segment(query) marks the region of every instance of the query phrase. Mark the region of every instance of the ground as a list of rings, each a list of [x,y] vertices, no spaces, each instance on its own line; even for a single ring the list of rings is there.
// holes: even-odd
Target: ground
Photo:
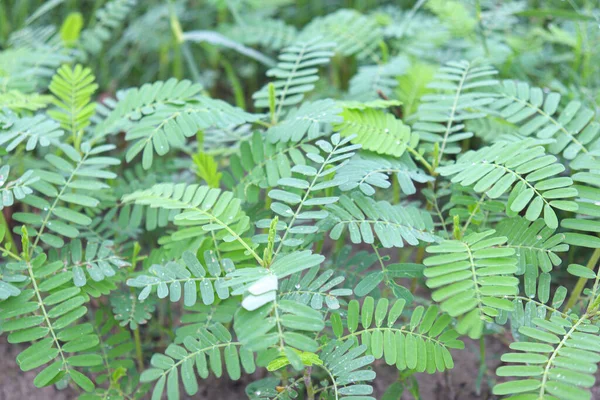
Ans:
[[[479,342],[466,339],[464,351],[453,351],[455,368],[445,373],[438,373],[434,375],[417,374],[421,396],[421,400],[490,400],[498,398],[491,394],[487,379],[482,379],[481,394],[477,393],[474,385],[479,369]],[[20,350],[15,346],[9,345],[4,337],[0,339],[0,352],[3,356],[0,360],[0,400],[70,400],[76,398],[76,394],[72,390],[59,391],[51,387],[40,389],[35,388],[32,382],[35,375],[35,371],[21,372],[16,364],[15,359]],[[246,398],[244,391],[246,383],[242,380],[235,383],[226,378],[218,380],[210,377],[205,385],[201,385],[200,393],[192,398],[200,400],[241,400]],[[375,390],[374,397],[379,400],[387,388],[398,376],[396,369],[386,365],[381,361],[376,364],[377,377],[374,386]],[[499,356],[508,349],[501,341],[491,337],[486,337],[486,343],[488,376],[493,377],[493,373],[500,363]],[[600,398],[600,384],[593,388],[593,399]],[[412,395],[405,393],[401,400],[414,400]],[[253,378],[259,379],[262,375],[257,372]]]
[[[478,342],[467,341],[465,351],[455,351],[455,368],[447,374],[439,374],[434,375],[418,374],[419,385],[423,400],[454,400],[491,399],[489,388],[484,380],[482,387],[482,395],[478,396],[473,385],[479,366]],[[40,389],[35,388],[32,383],[36,371],[23,372],[18,368],[15,359],[20,350],[15,345],[9,345],[4,337],[0,339],[0,354],[4,354],[0,361],[0,400],[7,400],[66,400],[75,398],[76,394],[71,390],[59,391],[51,387]],[[210,383],[205,386],[194,399],[229,400],[246,399],[244,392],[245,382],[233,382],[226,378],[220,380],[210,379]],[[398,377],[395,368],[386,366],[383,362],[378,362],[376,368],[378,377],[375,382],[375,397],[379,399],[388,386]],[[499,360],[488,360],[489,371],[494,371]],[[502,348],[494,348],[493,344],[488,350],[488,355],[499,354]],[[411,395],[405,394],[403,399],[413,399]],[[496,341],[495,346],[503,346]],[[209,386],[211,391],[210,398],[208,394]]]

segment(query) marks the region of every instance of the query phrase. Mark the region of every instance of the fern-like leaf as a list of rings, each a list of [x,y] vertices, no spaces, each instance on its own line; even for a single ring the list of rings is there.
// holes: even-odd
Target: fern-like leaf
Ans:
[[[331,141],[321,140],[316,142],[317,147],[309,147],[306,157],[315,163],[316,167],[309,165],[295,165],[291,170],[297,177],[279,179],[278,184],[286,189],[271,190],[268,195],[271,199],[275,200],[271,205],[271,210],[279,216],[280,222],[276,228],[278,232],[275,237],[275,242],[279,243],[275,251],[275,255],[281,251],[283,246],[294,247],[302,245],[308,236],[317,232],[319,228],[310,222],[324,219],[329,214],[321,207],[337,202],[338,196],[320,196],[319,194],[329,188],[339,187],[343,182],[334,178],[327,181],[326,177],[343,167],[349,158],[354,155],[354,150],[358,149],[361,145],[349,145],[350,140],[354,137],[341,138],[339,134],[332,134]],[[266,243],[266,237],[262,235],[254,238],[257,243]],[[258,227],[267,228],[271,221],[259,221]],[[325,157],[318,153],[322,151]],[[319,210],[313,210],[318,206]]]
[[[288,25],[282,20],[270,19],[259,16],[255,17],[246,18],[243,22],[233,25],[225,25],[222,30],[222,33],[240,43],[247,45],[255,45],[274,50],[278,50],[284,47],[291,45],[296,40],[297,34],[295,27]]]
[[[561,95],[555,92],[544,93],[542,89],[530,86],[525,82],[503,81],[498,98],[488,106],[509,122],[518,126],[518,133],[524,136],[530,136],[534,134],[539,139],[555,138],[555,142],[549,145],[549,151],[554,154],[562,154],[565,158],[572,160],[579,154],[591,153],[590,146],[600,139],[600,124],[593,120],[594,112],[577,101],[570,101],[562,111],[558,111]]]
[[[318,66],[328,63],[330,58],[333,54],[332,49],[333,43],[325,42],[320,38],[316,38],[305,42],[298,42],[283,49],[276,67],[267,71],[267,76],[275,78],[274,85],[276,98],[277,116],[281,113],[283,107],[297,104],[301,102],[305,94],[314,88],[314,84],[318,79]],[[256,107],[269,107],[269,96],[268,89],[266,86],[253,95]]]
[[[232,192],[223,192],[219,189],[211,189],[207,186],[165,183],[156,185],[150,189],[134,192],[123,197],[123,203],[131,202],[142,205],[170,210],[175,210],[174,224],[186,227],[172,234],[173,239],[180,240],[209,233],[217,239],[229,242],[237,241],[262,264],[261,259],[241,236],[249,229],[249,218],[241,209],[241,200],[234,198]]]
[[[23,199],[34,191],[29,187],[40,179],[36,176],[35,176],[32,170],[26,171],[22,176],[17,179],[12,181],[8,181],[10,170],[10,165],[5,165],[0,168],[0,211],[5,207],[9,207],[13,205],[15,199],[19,200]]]
[[[71,146],[65,145],[59,146],[63,152],[62,157],[49,153],[45,158],[50,170],[39,170],[34,173],[41,178],[31,186],[42,195],[54,200],[49,201],[37,195],[30,194],[22,201],[40,211],[39,213],[27,212],[14,213],[15,220],[27,224],[28,228],[34,230],[36,238],[32,245],[37,246],[40,241],[56,248],[62,247],[65,243],[60,236],[75,238],[79,236],[79,227],[86,226],[92,222],[91,218],[80,211],[82,207],[96,207],[99,203],[97,196],[99,192],[108,187],[102,180],[115,178],[116,174],[106,170],[110,166],[118,165],[120,161],[114,158],[98,155],[114,149],[114,145],[103,145],[93,148],[88,142],[81,145],[82,155]]]
[[[356,74],[350,79],[348,94],[349,98],[356,101],[371,101],[379,99],[383,96],[390,97],[394,97],[395,90],[399,84],[397,77],[402,75],[407,71],[409,64],[408,58],[402,56],[398,56],[383,64],[361,66]]]
[[[427,86],[439,92],[423,96],[417,114],[418,121],[413,125],[413,129],[423,141],[439,144],[438,164],[445,153],[456,154],[459,150],[455,143],[473,136],[471,132],[464,131],[464,121],[471,119],[480,118],[486,115],[476,109],[493,102],[492,93],[481,91],[496,85],[497,81],[489,78],[498,73],[492,67],[484,66],[478,66],[466,61],[449,62],[438,70],[432,83]]]
[[[150,275],[140,275],[127,281],[128,286],[142,288],[138,300],[144,301],[156,287],[158,298],[164,298],[168,296],[173,303],[180,300],[183,292],[184,305],[189,307],[194,306],[198,299],[198,291],[203,304],[210,305],[215,301],[215,291],[219,299],[223,300],[229,298],[229,289],[224,286],[223,272],[228,273],[235,271],[234,263],[229,259],[223,259],[220,264],[213,251],[206,251],[204,257],[207,268],[202,265],[193,253],[186,250],[183,254],[182,263],[170,262],[163,266],[159,265],[154,265],[149,268]],[[207,269],[210,276],[206,276]]]
[[[564,243],[565,235],[547,227],[541,219],[531,222],[521,217],[515,217],[500,222],[496,228],[496,234],[500,236],[506,236],[508,240],[504,246],[515,249],[518,262],[516,275],[523,275],[525,294],[533,297],[536,293],[538,279],[550,281],[550,274],[554,267],[561,265],[561,258],[557,253],[569,251],[569,245]]]
[[[110,37],[114,30],[117,30],[137,3],[137,0],[112,0],[96,11],[96,20],[94,25],[90,28],[86,29],[81,32],[81,45],[84,50],[91,54],[99,54],[104,44]]]
[[[260,190],[271,187],[275,187],[281,178],[292,178],[292,164],[307,164],[307,159],[302,149],[313,149],[304,142],[298,143],[294,142],[288,143],[280,142],[276,144],[272,144],[265,140],[261,133],[255,132],[249,141],[243,141],[240,145],[239,155],[235,154],[231,156],[231,175],[226,175],[224,179],[227,186],[232,188],[238,198],[244,198],[251,203],[256,203],[259,199]]]
[[[517,294],[519,280],[512,275],[517,271],[516,249],[499,247],[508,241],[506,237],[494,236],[494,229],[483,232],[470,234],[460,241],[456,240],[445,241],[438,245],[429,246],[426,251],[434,255],[424,259],[426,283],[428,287],[434,289],[431,299],[441,303],[441,309],[453,317],[462,317],[457,326],[457,331],[478,339],[482,334],[484,322],[498,315],[500,310],[512,311],[512,303],[503,297]]]
[[[485,147],[478,150],[465,153],[455,164],[440,168],[438,171],[445,176],[455,175],[452,179],[452,183],[459,183],[464,186],[474,185],[475,192],[485,192],[488,197],[494,199],[499,197],[505,193],[510,192],[507,204],[507,215],[513,216],[526,209],[525,217],[532,222],[539,218],[543,210],[543,217],[547,226],[553,229],[558,228],[558,220],[555,210],[576,211],[579,207],[571,199],[577,196],[577,190],[572,187],[572,178],[557,176],[565,170],[564,166],[556,162],[556,157],[545,154],[544,148],[533,141],[526,141],[513,143],[499,142],[490,147]]]
[[[154,298],[145,299],[142,301],[137,298],[132,293],[122,292],[112,293],[110,297],[110,302],[112,306],[115,320],[118,321],[120,326],[125,326],[129,325],[130,330],[136,330],[139,326],[147,323],[155,309],[155,304],[156,302]]]
[[[327,209],[330,213],[328,225],[332,225],[330,236],[333,240],[339,239],[344,230],[348,229],[352,243],[374,243],[376,237],[383,247],[404,247],[404,242],[414,246],[421,241],[430,243],[438,240],[433,231],[433,222],[429,214],[412,207],[393,206],[387,201],[377,201],[356,192],[350,196],[341,196],[337,204],[328,205]]]
[[[455,367],[449,349],[465,347],[463,343],[457,339],[458,333],[452,329],[448,329],[451,319],[447,314],[439,315],[438,307],[434,305],[426,309],[422,306],[415,307],[408,324],[398,324],[398,320],[401,316],[406,302],[402,299],[396,300],[391,307],[389,301],[385,298],[378,299],[377,305],[372,297],[366,297],[361,307],[357,300],[353,300],[348,304],[347,325],[348,334],[344,336],[344,329],[339,314],[332,314],[331,319],[333,329],[336,336],[342,340],[353,338],[366,347],[376,360],[383,358],[388,365],[395,365],[398,370],[410,370],[432,374],[438,371],[442,371]]]
[[[375,19],[371,16],[366,16],[354,10],[346,9],[342,9],[320,18],[316,18],[304,28],[300,35],[301,38],[306,38],[323,37],[324,39],[335,43],[335,52],[347,57],[355,54],[360,59],[370,58],[374,63],[379,63],[380,58],[376,51],[382,38],[382,31]]]
[[[106,99],[99,107],[99,113],[105,117],[96,123],[94,131],[96,136],[102,136],[122,130],[130,130],[132,121],[138,121],[145,116],[151,115],[165,107],[184,103],[191,100],[202,90],[202,85],[194,84],[187,80],[179,81],[172,78],[166,81],[160,81],[145,84],[140,87],[117,92],[116,100]]]
[[[365,344],[355,347],[352,340],[345,341],[333,340],[324,346],[319,356],[323,364],[320,368],[326,369],[333,387],[328,394],[336,398],[340,395],[345,399],[359,398],[365,400],[374,400],[374,397],[368,396],[373,393],[373,389],[369,382],[375,379],[376,374],[373,370],[363,369],[374,361],[373,355],[365,355],[367,348]]]
[[[51,119],[43,115],[37,115],[32,117],[27,117],[16,119],[9,118],[6,124],[0,127],[0,145],[6,145],[6,151],[11,152],[17,148],[20,144],[25,143],[25,151],[34,151],[38,146],[45,147],[52,145],[57,146],[59,143],[59,139],[64,133],[59,124]]]
[[[355,156],[341,169],[337,171],[336,177],[346,182],[340,186],[340,190],[347,191],[358,188],[364,195],[371,196],[375,194],[375,188],[381,188],[386,189],[391,186],[391,178],[394,174],[402,192],[408,195],[415,194],[417,190],[414,182],[421,183],[425,183],[433,180],[433,178],[427,175],[417,167],[413,160],[406,154],[402,156],[398,159],[394,157],[385,157],[363,152]]]
[[[302,351],[315,352],[318,347],[317,343],[314,339],[314,334],[324,328],[323,314],[309,306],[289,300],[280,300],[267,304],[256,310],[250,311],[240,308],[234,318],[234,329],[241,343],[252,351],[261,351],[275,346],[281,351],[296,349]],[[269,317],[272,313],[276,318]]]
[[[118,269],[131,265],[116,255],[115,255],[112,242],[108,241],[99,242],[92,240],[88,240],[84,250],[81,240],[75,239],[59,250],[51,249],[48,254],[49,259],[52,261],[59,259],[63,261],[66,267],[72,271],[73,275],[73,282],[76,287],[84,287],[88,283],[87,279],[88,275],[93,281],[98,282],[115,276]]]
[[[289,111],[285,119],[268,130],[266,136],[269,142],[273,143],[282,142],[290,142],[297,143],[304,139],[311,140],[315,139],[322,135],[321,127],[330,124],[342,122],[342,117],[338,114],[343,110],[336,102],[330,99],[325,99],[312,102],[303,102],[298,108],[294,108]]]
[[[164,155],[173,147],[183,147],[187,138],[195,136],[198,130],[214,127],[226,128],[243,124],[257,119],[257,117],[242,110],[231,106],[223,101],[211,99],[206,97],[199,96],[182,106],[172,105],[163,107],[152,114],[144,117],[136,124],[134,128],[128,131],[125,138],[128,141],[133,142],[126,154],[126,162],[130,162],[143,150],[142,161],[143,169],[149,169],[152,165],[155,152],[160,156]]]
[[[21,294],[0,303],[0,316],[3,320],[3,330],[9,332],[8,341],[14,343],[36,342],[20,353],[17,358],[18,365],[25,372],[50,363],[36,375],[33,383],[38,387],[47,386],[64,377],[68,377],[86,392],[94,389],[94,383],[75,368],[88,365],[86,356],[73,354],[90,349],[98,344],[98,338],[90,324],[74,324],[88,312],[85,304],[87,298],[80,289],[71,285],[72,271],[62,271],[64,265],[61,261],[47,262],[46,254],[42,253],[30,261],[26,259],[11,267],[28,276],[28,284]]]
[[[16,112],[29,111],[35,111],[46,107],[52,102],[52,97],[47,95],[41,95],[36,93],[32,94],[26,94],[16,90],[12,90],[4,93],[0,93],[0,109],[4,109],[6,108]]]
[[[370,108],[363,110],[359,110],[346,108],[342,113],[343,122],[334,125],[334,128],[339,131],[342,136],[355,135],[353,142],[361,144],[363,149],[373,151],[380,154],[384,154],[399,157],[409,148],[414,152],[419,140],[418,134],[412,133],[409,126],[404,125],[402,121],[395,118],[392,114]]]
[[[333,310],[340,308],[339,296],[349,296],[353,293],[350,289],[340,288],[335,288],[335,286],[342,284],[345,280],[344,276],[338,276],[333,278],[334,270],[330,269],[317,276],[320,268],[318,266],[310,269],[303,275],[300,273],[296,273],[289,278],[281,282],[279,294],[282,298],[309,305],[314,309],[321,310],[324,302],[328,309]]]
[[[56,98],[54,102],[58,109],[47,112],[50,116],[60,123],[62,128],[67,131],[71,132],[74,138],[82,135],[83,131],[90,123],[90,119],[95,110],[96,104],[91,101],[91,97],[97,89],[98,85],[94,83],[95,78],[89,68],[84,68],[79,64],[72,68],[67,65],[63,65],[54,76],[50,85],[49,89]]]
[[[191,396],[195,395],[198,391],[197,375],[206,380],[211,370],[216,377],[221,377],[223,370],[223,362],[229,376],[233,381],[241,378],[242,367],[246,373],[253,373],[255,369],[254,357],[252,353],[241,346],[241,343],[234,341],[229,331],[222,324],[216,324],[208,329],[204,329],[195,337],[189,336],[184,339],[183,346],[175,344],[170,344],[164,354],[153,354],[151,361],[152,367],[143,372],[140,378],[140,382],[150,382],[157,381],[153,390],[153,398],[161,398],[166,386],[167,395],[169,399],[176,400],[181,399],[179,387],[181,383],[186,393]]]
[[[517,377],[517,380],[497,384],[492,391],[497,395],[517,395],[523,399],[555,398],[560,400],[577,399],[592,399],[589,389],[595,384],[596,363],[600,360],[600,352],[599,327],[591,324],[586,315],[573,321],[557,316],[553,316],[548,320],[539,317],[533,319],[533,326],[522,326],[518,331],[532,341],[514,342],[509,347],[516,352],[507,353],[502,356],[502,362],[513,364],[499,367],[495,374],[506,377]]]

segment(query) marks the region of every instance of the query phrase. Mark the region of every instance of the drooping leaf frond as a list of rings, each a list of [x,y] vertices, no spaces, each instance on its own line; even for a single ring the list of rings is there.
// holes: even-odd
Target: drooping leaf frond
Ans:
[[[169,399],[180,399],[180,384],[182,384],[186,393],[191,396],[195,395],[199,390],[197,376],[205,380],[211,371],[215,376],[220,377],[223,373],[223,363],[228,375],[232,380],[239,380],[243,369],[247,373],[253,373],[256,368],[253,354],[244,347],[240,347],[241,343],[234,341],[229,331],[222,324],[216,324],[208,329],[202,329],[197,336],[189,336],[184,339],[183,346],[175,344],[170,344],[164,354],[157,353],[152,356],[151,363],[152,367],[141,374],[140,378],[141,382],[156,382],[153,391],[153,398],[160,398],[165,390]]]
[[[328,124],[338,123],[343,120],[339,114],[343,110],[335,101],[329,100],[319,100],[312,102],[303,102],[300,107],[291,109],[284,120],[272,127],[268,130],[266,136],[269,142],[273,143],[282,142],[290,142],[297,143],[304,139],[312,140],[322,135],[321,126]]]
[[[249,229],[249,219],[241,208],[241,200],[233,197],[232,192],[223,192],[219,189],[211,189],[207,186],[165,183],[156,185],[149,189],[135,192],[123,197],[123,202],[133,202],[141,205],[178,211],[174,219],[175,224],[185,227],[174,233],[173,238],[180,240],[194,236],[210,234],[221,240],[228,242],[236,241],[243,245],[259,261],[260,259],[241,236]]]
[[[142,164],[145,169],[149,169],[153,163],[154,153],[160,156],[164,155],[173,147],[182,147],[185,143],[186,139],[195,135],[199,130],[211,127],[227,128],[233,126],[237,126],[257,119],[257,117],[238,108],[233,107],[223,101],[211,99],[206,97],[199,96],[189,101],[183,106],[171,105],[163,107],[151,114],[141,118],[134,128],[128,131],[125,137],[127,141],[133,142],[126,154],[126,162],[130,162],[142,151]]]
[[[496,236],[494,229],[483,232],[470,234],[461,240],[444,241],[441,244],[427,247],[427,252],[434,255],[424,259],[426,283],[428,287],[434,289],[432,296],[433,300],[441,303],[441,309],[453,317],[461,317],[456,330],[473,338],[481,337],[484,321],[491,321],[491,317],[497,316],[500,310],[512,311],[512,303],[503,297],[517,294],[519,280],[512,275],[517,272],[516,249],[500,247],[507,241],[506,237]]]
[[[433,222],[429,214],[412,207],[394,206],[385,201],[377,201],[356,192],[350,196],[341,196],[338,203],[326,206],[329,212],[328,225],[332,225],[330,236],[333,240],[339,239],[344,230],[348,230],[352,243],[374,243],[376,238],[385,247],[404,247],[405,244],[418,245],[420,241],[429,243],[434,242],[438,239],[433,233]]]
[[[440,168],[439,172],[445,176],[455,175],[451,181],[466,186],[474,186],[474,191],[480,193],[484,192],[488,197],[494,199],[499,197],[506,193],[510,192],[507,204],[507,215],[512,216],[526,209],[525,216],[529,221],[534,221],[542,215],[547,226],[553,229],[558,228],[558,220],[555,210],[576,211],[579,206],[571,199],[577,196],[577,190],[572,187],[572,178],[558,176],[565,170],[564,166],[556,162],[556,157],[545,154],[544,148],[531,141],[526,141],[513,143],[499,142],[490,147],[485,147],[477,151],[466,152],[455,164]]]
[[[390,176],[394,175],[403,193],[409,195],[415,194],[417,189],[414,183],[426,183],[434,179],[421,171],[407,154],[403,155],[399,159],[394,157],[387,157],[361,152],[361,154],[355,156],[347,163],[343,169],[337,171],[336,176],[346,182],[340,186],[340,190],[347,191],[357,188],[366,195],[370,196],[375,193],[376,188],[388,188],[392,185]]]
[[[13,205],[15,200],[22,200],[29,194],[34,193],[30,186],[39,180],[39,177],[35,176],[32,170],[26,171],[22,176],[17,179],[9,182],[10,165],[5,165],[0,168],[0,211],[5,207],[9,207]]]
[[[516,275],[524,275],[524,287],[526,296],[535,296],[538,279],[549,280],[553,267],[561,265],[561,258],[557,253],[568,251],[569,246],[564,243],[565,235],[548,228],[542,220],[531,222],[521,217],[514,217],[503,221],[498,224],[496,234],[500,236],[506,236],[508,240],[504,246],[515,249],[518,262]]]
[[[376,375],[375,371],[367,369],[362,369],[374,361],[373,355],[364,355],[367,351],[367,346],[364,344],[355,348],[352,340],[343,341],[333,340],[324,346],[319,356],[323,363],[322,368],[327,371],[333,387],[331,391],[333,396],[343,395],[345,399],[359,398],[365,400],[374,400],[374,397],[368,396],[374,392],[370,382],[375,379]]]
[[[45,147],[52,145],[58,145],[59,139],[64,133],[59,124],[51,119],[41,115],[36,116],[13,119],[9,117],[7,123],[0,127],[0,145],[6,145],[6,151],[11,152],[17,148],[20,144],[25,143],[25,151],[34,151],[38,146]]]
[[[127,329],[120,327],[117,320],[110,315],[110,312],[100,309],[95,312],[92,321],[94,329],[97,333],[99,340],[98,345],[84,354],[88,359],[88,365],[90,372],[94,373],[95,381],[99,386],[109,381],[111,383],[109,387],[105,388],[97,386],[93,392],[84,394],[81,398],[88,399],[107,398],[111,396],[117,396],[121,393],[129,391],[128,387],[132,382],[128,379],[124,379],[118,382],[111,382],[111,379],[117,371],[121,371],[126,370],[130,372],[135,370],[133,356],[135,344],[131,334]]]
[[[206,270],[192,252],[186,251],[183,255],[181,262],[170,262],[163,266],[159,265],[152,265],[148,271],[151,275],[140,275],[127,281],[127,285],[131,287],[143,288],[138,297],[143,302],[156,287],[158,298],[164,298],[168,296],[171,302],[178,302],[183,297],[185,306],[190,307],[194,306],[198,300],[197,296],[199,291],[203,305],[211,305],[215,300],[215,291],[219,299],[223,300],[229,298],[229,289],[223,285],[224,280],[221,276],[236,269],[231,259],[223,259],[220,264],[212,251],[206,251],[204,257],[206,265]],[[205,276],[208,269],[209,276]]]
[[[439,315],[438,306],[431,306],[426,309],[422,306],[416,307],[408,323],[403,325],[398,324],[398,320],[401,316],[406,302],[402,299],[396,300],[390,307],[390,302],[385,298],[378,300],[376,305],[373,297],[366,297],[361,307],[356,299],[348,304],[347,326],[348,334],[344,335],[344,327],[338,314],[332,314],[331,319],[332,325],[335,335],[343,340],[354,338],[364,345],[376,360],[383,358],[388,365],[395,365],[398,370],[412,370],[431,374],[453,368],[454,364],[449,349],[464,347],[463,343],[457,339],[458,333],[452,329],[448,329],[451,319],[447,314]]]
[[[28,287],[17,296],[0,303],[0,317],[3,321],[3,331],[9,332],[8,343],[24,343],[37,341],[18,355],[17,362],[22,371],[28,371],[50,363],[38,373],[34,381],[37,388],[47,386],[64,377],[71,379],[74,383],[86,391],[91,391],[95,388],[93,382],[76,369],[88,365],[89,356],[76,354],[90,349],[98,344],[98,339],[90,323],[76,324],[87,312],[86,302],[87,298],[80,288],[72,286],[72,271],[61,271],[63,265],[62,261],[47,262],[46,254],[42,253],[30,261],[26,259],[13,266],[13,270],[17,270],[28,277]]]

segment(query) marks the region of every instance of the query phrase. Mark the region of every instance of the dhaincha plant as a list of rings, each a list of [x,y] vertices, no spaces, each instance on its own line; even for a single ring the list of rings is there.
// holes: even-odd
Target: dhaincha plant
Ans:
[[[420,398],[419,374],[446,374],[476,348],[480,359],[468,387],[476,397],[521,400],[598,398],[595,375],[600,358],[600,45],[600,4],[596,1],[429,1],[147,0],[5,0],[0,5],[0,329],[21,370],[29,372],[27,385],[65,391],[67,398],[104,399],[220,398],[214,380],[241,380],[240,393],[228,398],[354,400]]]

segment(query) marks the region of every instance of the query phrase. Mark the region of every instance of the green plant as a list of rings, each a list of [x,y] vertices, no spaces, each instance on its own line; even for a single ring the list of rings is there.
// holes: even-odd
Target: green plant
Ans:
[[[71,390],[80,399],[175,399],[196,395],[210,375],[244,381],[250,399],[374,399],[377,372],[386,365],[399,376],[380,398],[398,400],[404,391],[420,397],[414,374],[451,371],[464,346],[478,340],[481,352],[480,376],[472,382],[478,395],[485,376],[494,395],[515,399],[591,399],[600,352],[600,194],[599,53],[598,4],[537,9],[534,1],[416,2],[408,8],[392,4],[362,9],[366,1],[351,9],[329,9],[316,0],[299,9],[285,1],[211,1],[199,7],[197,2],[111,0],[82,5],[67,1],[9,3],[0,6],[0,298],[0,327],[10,345],[20,346],[16,362],[23,371],[35,370],[34,386]],[[494,375],[486,370],[486,340],[511,340]],[[252,382],[248,375],[260,370],[269,376]]]

